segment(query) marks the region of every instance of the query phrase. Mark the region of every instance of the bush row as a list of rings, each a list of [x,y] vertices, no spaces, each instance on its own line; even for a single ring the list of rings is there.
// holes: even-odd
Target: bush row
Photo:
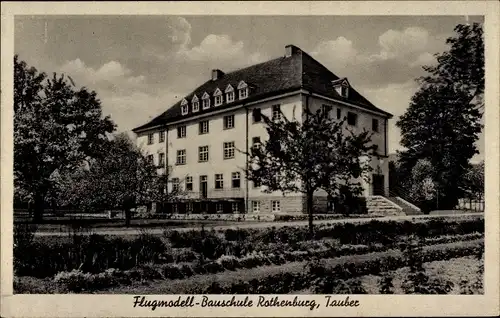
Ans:
[[[326,277],[331,280],[346,280],[354,277],[368,275],[377,275],[383,272],[395,270],[408,265],[407,260],[402,256],[389,256],[381,259],[375,259],[357,263],[349,263],[339,264],[333,267],[329,267],[323,266],[316,268],[316,272],[304,271],[305,272],[290,273],[286,272],[268,276],[261,279],[253,279],[249,281],[240,281],[232,283],[221,283],[215,282],[208,286],[197,286],[190,290],[182,292],[189,294],[285,294],[296,291],[307,289],[312,287],[317,288],[323,288],[322,293],[327,289],[322,282]],[[479,249],[485,249],[481,243],[473,246],[457,246],[452,248],[440,250],[436,249],[425,251],[422,255],[424,262],[443,260],[477,254]]]
[[[49,245],[34,240],[28,235],[23,236],[22,232],[15,232],[14,261],[15,274],[21,276],[47,277],[52,276],[59,272],[80,269],[84,272],[98,273],[110,268],[125,270],[149,263],[193,262],[200,258],[214,260],[224,255],[240,257],[259,250],[268,253],[280,252],[286,250],[317,248],[313,240],[336,239],[340,244],[363,245],[372,245],[376,243],[390,246],[397,242],[400,236],[415,235],[426,238],[442,235],[462,235],[476,232],[484,233],[484,219],[475,218],[455,221],[435,220],[420,222],[373,221],[361,224],[343,223],[317,226],[311,242],[307,226],[258,229],[228,229],[224,231],[171,231],[164,233],[174,248],[190,248],[187,250],[177,251],[159,237],[143,233],[133,240],[128,240],[118,237],[106,237],[98,235],[73,235],[71,242],[59,242]]]
[[[340,279],[345,280],[353,276],[366,275],[365,272],[372,270],[371,274],[392,270],[408,265],[408,260],[403,257],[387,257],[380,260],[374,260],[361,263],[350,263],[341,266],[337,265],[334,270],[335,276],[329,276],[330,270],[319,263],[321,259],[350,255],[363,254],[386,250],[384,246],[344,246],[339,250],[296,251],[279,254],[272,254],[254,253],[241,258],[224,255],[215,261],[193,264],[166,264],[159,266],[143,265],[131,270],[124,271],[109,269],[104,272],[97,274],[86,273],[79,270],[59,273],[54,277],[54,281],[64,290],[76,292],[104,289],[121,284],[128,285],[133,281],[142,280],[169,279],[183,279],[199,274],[214,274],[229,270],[235,270],[241,268],[247,269],[267,265],[281,265],[288,262],[309,260],[313,259],[317,261],[309,263],[305,272],[309,280],[316,280],[316,292],[327,293],[338,291],[333,283]],[[452,248],[448,250],[435,250],[427,252],[422,257],[422,261],[427,262],[475,254],[482,248],[481,244],[476,244],[471,247],[457,248]],[[286,279],[295,279],[288,288],[295,288],[303,284],[300,274],[292,274],[292,276],[286,276]],[[204,294],[211,289],[203,289]],[[263,287],[259,287],[255,290],[261,291]],[[241,288],[232,286],[227,288]],[[329,287],[334,289],[328,292]],[[301,286],[307,288],[311,286]]]
[[[327,238],[338,239],[341,244],[369,244],[373,242],[388,244],[394,243],[397,236],[417,235],[423,238],[445,235],[457,235],[477,232],[484,233],[484,219],[480,218],[449,221],[445,219],[427,220],[422,222],[400,221],[382,221],[374,220],[360,224],[346,223],[323,224],[316,227],[312,239],[319,240]],[[246,229],[229,229],[218,231],[228,241],[244,241],[250,244],[260,243],[265,244],[281,242],[291,244],[311,239],[308,226],[286,226],[261,229],[250,228]],[[173,247],[188,247],[193,246],[193,242],[199,242],[203,234],[199,231],[170,231],[165,234],[171,242]]]
[[[58,242],[48,245],[40,241],[34,240],[20,244],[14,246],[14,269],[17,276],[32,276],[41,278],[51,276],[62,271],[70,271],[74,269],[80,269],[84,272],[98,273],[110,268],[116,268],[124,270],[152,262],[162,263],[168,257],[173,258],[171,251],[159,237],[143,234],[132,240],[126,240],[120,237],[111,238],[93,234],[94,235],[74,235],[70,241]],[[193,256],[188,253],[182,252],[174,256],[180,260],[187,259],[192,260]]]

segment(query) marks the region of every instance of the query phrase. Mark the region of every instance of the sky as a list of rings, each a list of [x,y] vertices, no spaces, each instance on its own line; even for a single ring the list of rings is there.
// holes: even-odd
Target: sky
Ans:
[[[434,54],[447,50],[446,39],[454,34],[453,29],[459,23],[483,22],[483,17],[447,16],[87,16],[15,16],[15,53],[30,65],[49,74],[54,72],[68,74],[76,84],[96,91],[102,103],[104,114],[111,116],[119,131],[129,131],[163,112],[209,78],[211,69],[217,68],[227,72],[284,55],[285,45],[294,44],[314,57],[339,77],[347,77],[351,85],[375,105],[393,114],[394,118],[389,121],[389,153],[400,150],[400,132],[395,123],[408,107],[411,97],[418,88],[415,78],[425,74],[421,66],[436,63]],[[480,153],[473,161],[483,160],[484,156],[484,132],[478,143]]]

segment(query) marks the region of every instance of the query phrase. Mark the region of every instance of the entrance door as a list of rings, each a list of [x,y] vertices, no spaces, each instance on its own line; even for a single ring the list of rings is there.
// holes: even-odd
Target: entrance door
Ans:
[[[208,184],[208,178],[205,174],[204,176],[200,176],[200,194],[201,198],[207,198]]]
[[[379,195],[383,196],[385,194],[384,191],[384,175],[376,174],[375,174],[371,177],[373,177],[373,195]]]

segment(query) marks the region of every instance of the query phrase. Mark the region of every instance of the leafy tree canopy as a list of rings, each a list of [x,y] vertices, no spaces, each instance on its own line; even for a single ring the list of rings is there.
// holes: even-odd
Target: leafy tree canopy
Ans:
[[[436,186],[437,195],[436,199],[441,203],[440,208],[454,208],[461,193],[459,186],[465,172],[469,166],[469,161],[478,151],[475,144],[483,127],[481,123],[484,91],[484,45],[481,25],[476,23],[472,25],[458,25],[455,29],[456,35],[446,40],[450,47],[448,51],[437,55],[437,65],[424,67],[429,74],[419,79],[421,86],[412,98],[409,108],[399,119],[396,124],[401,130],[402,136],[401,145],[406,148],[400,155],[400,174],[410,176],[414,165],[421,159],[427,159],[433,167],[432,178]]]
[[[16,196],[24,200],[33,200],[35,204],[35,219],[42,219],[43,207],[47,193],[53,189],[54,184],[53,177],[54,173],[70,170],[80,166],[87,159],[101,156],[108,140],[108,134],[114,131],[115,126],[109,117],[103,117],[100,101],[94,91],[89,91],[85,87],[77,89],[71,79],[69,84],[64,75],[58,76],[55,72],[50,79],[46,74],[38,72],[34,67],[30,67],[16,55],[14,59],[14,175]]]
[[[271,119],[263,115],[268,135],[268,140],[251,148],[248,154],[249,160],[249,167],[246,172],[249,180],[258,182],[265,187],[265,192],[280,191],[284,194],[289,193],[301,193],[306,194],[310,225],[312,232],[312,199],[315,191],[321,189],[325,191],[331,196],[336,197],[350,193],[360,194],[362,190],[361,181],[371,169],[369,162],[376,148],[371,142],[371,134],[367,131],[356,133],[346,128],[345,123],[346,119],[339,121],[331,119],[321,111],[313,113],[306,109],[303,120],[289,120],[282,116],[277,120]]]

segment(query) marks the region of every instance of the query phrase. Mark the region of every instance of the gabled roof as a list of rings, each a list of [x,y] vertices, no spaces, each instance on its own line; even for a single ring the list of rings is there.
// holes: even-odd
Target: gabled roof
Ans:
[[[218,87],[213,94],[213,96],[217,96],[222,95],[222,92]]]
[[[337,76],[309,55],[296,47],[296,52],[289,57],[281,57],[224,74],[221,78],[215,80],[209,79],[186,96],[185,99],[191,100],[194,95],[203,96],[207,94],[212,94],[220,87],[225,87],[229,85],[239,88],[242,81],[248,85],[250,89],[249,96],[243,101],[246,103],[264,98],[297,90],[301,88],[336,100],[347,102],[356,106],[392,117],[391,114],[378,108],[361,95],[351,86],[348,98],[341,97],[335,90],[332,82],[343,80]],[[165,125],[171,122],[210,112],[215,109],[219,110],[243,103],[237,99],[233,102],[225,103],[216,108],[212,107],[195,113],[190,112],[186,115],[181,114],[180,101],[146,124],[134,129],[134,132],[161,125]]]

